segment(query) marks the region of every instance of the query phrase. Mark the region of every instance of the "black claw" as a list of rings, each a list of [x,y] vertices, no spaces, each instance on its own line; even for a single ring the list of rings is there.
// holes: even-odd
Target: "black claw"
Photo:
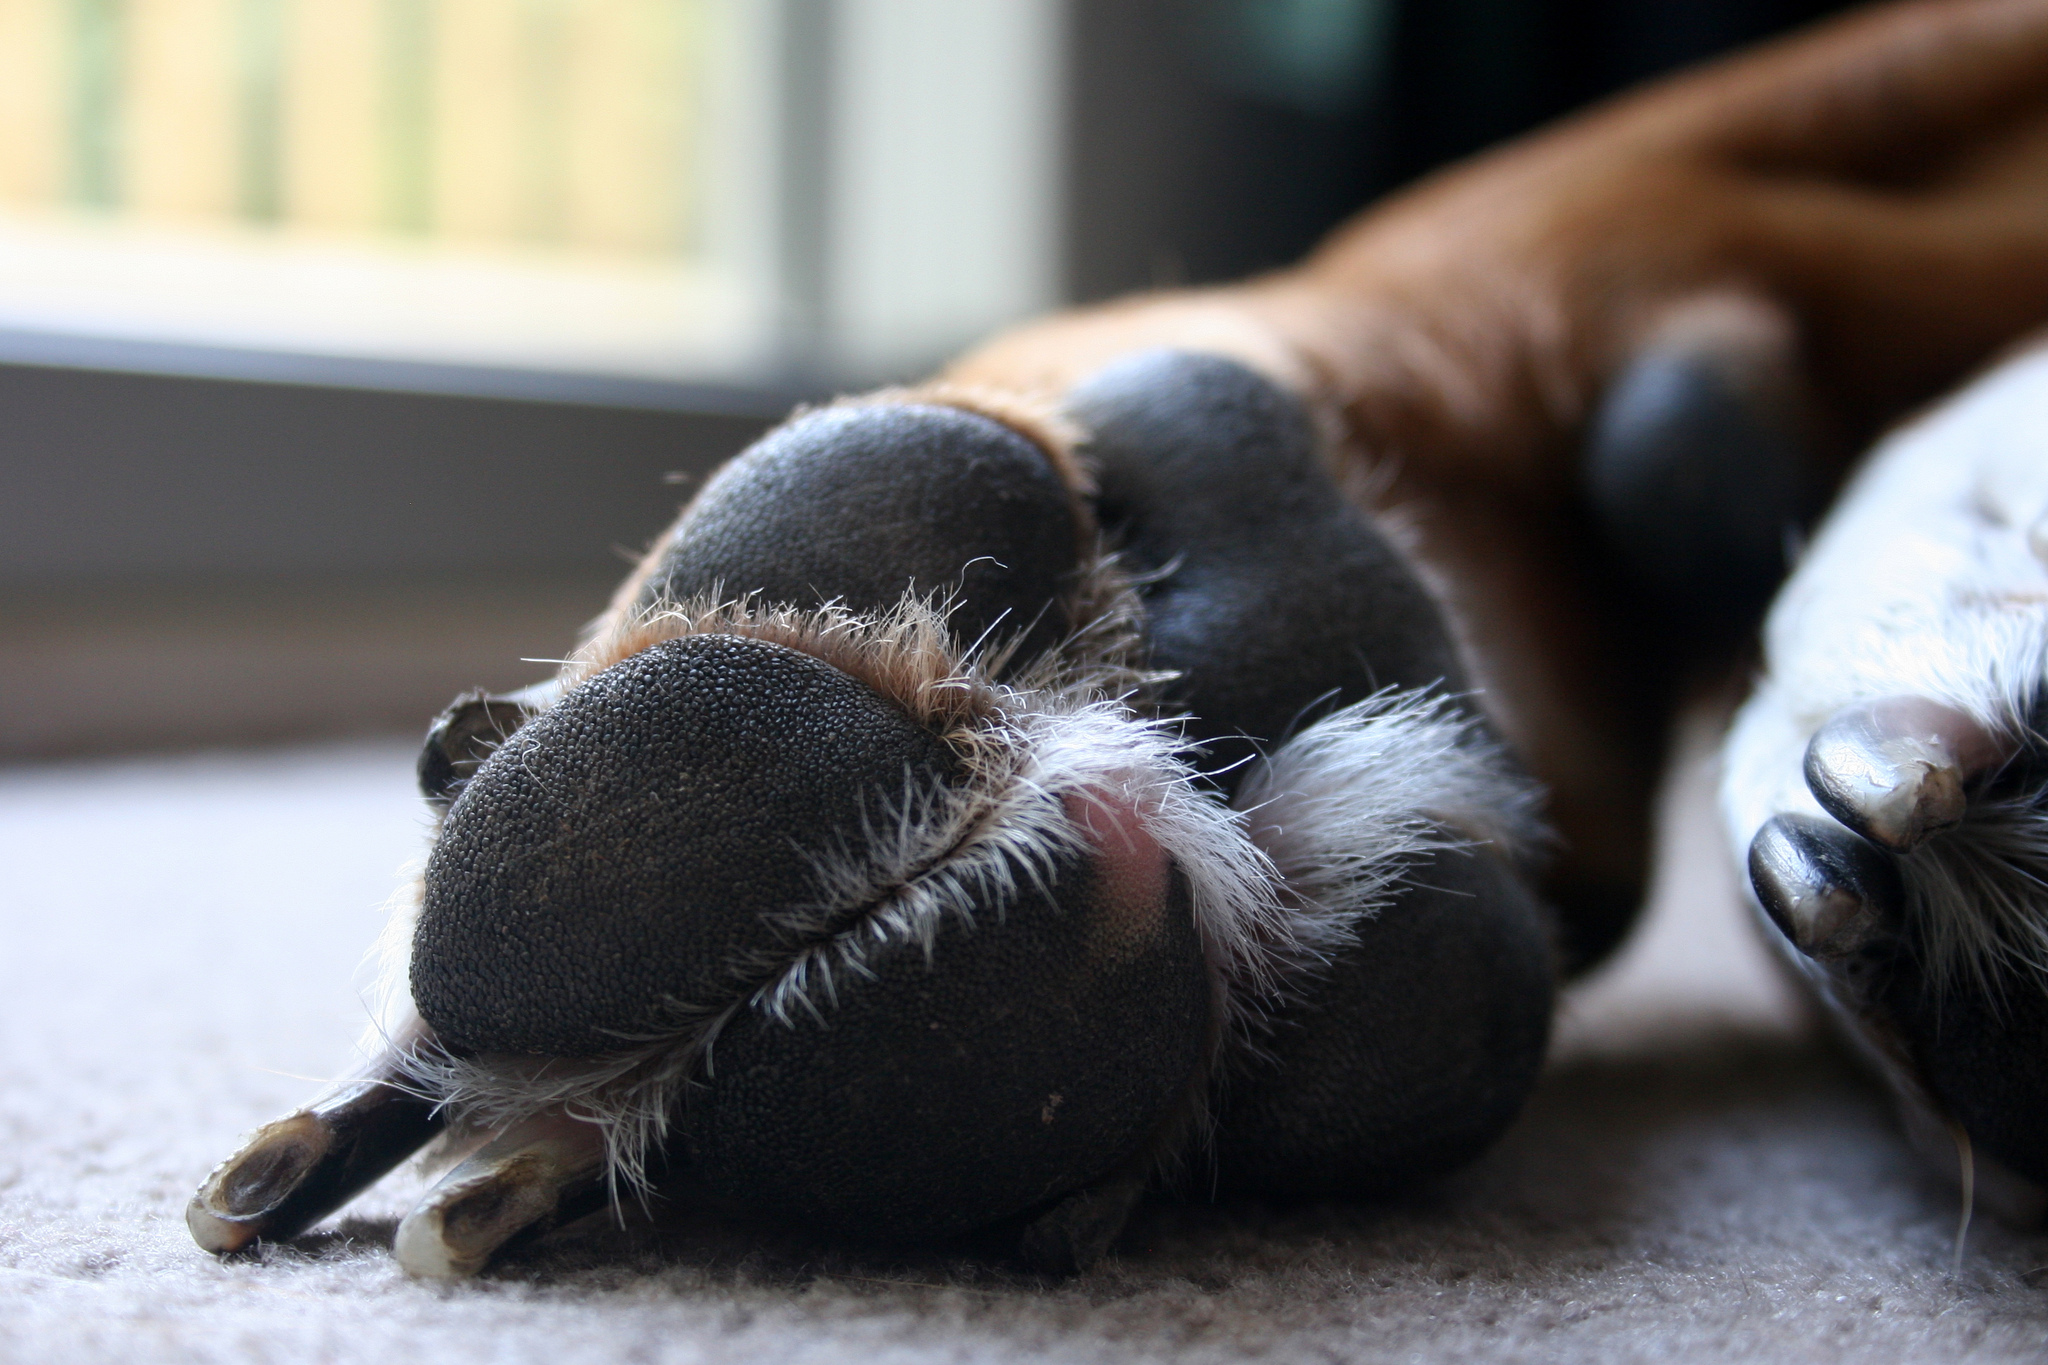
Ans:
[[[1126,1226],[1131,1213],[1145,1192],[1147,1181],[1143,1173],[1126,1172],[1072,1193],[1025,1227],[1019,1250],[1027,1266],[1046,1274],[1066,1276],[1085,1272],[1101,1259]]]
[[[214,1252],[234,1252],[259,1239],[274,1241],[296,1236],[377,1180],[438,1133],[444,1124],[435,1104],[372,1076],[346,1087],[310,1107],[265,1126],[203,1183],[187,1209],[188,1226],[201,1247]]]
[[[495,697],[476,690],[458,697],[431,725],[416,764],[417,782],[424,797],[435,806],[446,807],[496,747],[527,722],[538,708],[527,693]]]
[[[1806,750],[1804,776],[1816,800],[1837,820],[1872,842],[1896,852],[1906,852],[1962,820],[1966,804],[1964,782],[1974,772],[1995,762],[1994,743],[1977,722],[1954,708],[1920,697],[1895,697],[1843,709],[1817,731]]]
[[[1819,961],[1840,960],[1874,947],[1892,937],[1903,911],[1903,891],[1892,859],[1851,832],[1818,817],[1782,813],[1766,823],[1752,841],[1749,857],[1750,878],[1759,900],[1779,930],[1804,954]]]

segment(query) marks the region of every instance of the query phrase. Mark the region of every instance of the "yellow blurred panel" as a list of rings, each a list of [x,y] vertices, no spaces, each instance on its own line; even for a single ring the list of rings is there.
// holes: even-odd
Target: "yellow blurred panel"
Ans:
[[[354,234],[395,232],[480,244],[533,244],[666,257],[694,254],[703,162],[698,153],[715,0],[0,0],[0,203],[87,205],[138,217],[256,221]]]
[[[669,74],[663,79],[660,97],[673,129],[667,206],[671,248],[692,255],[702,250],[698,221],[709,167],[702,143],[711,122],[708,108],[714,87],[707,66],[718,46],[718,19],[712,12],[713,0],[672,0],[673,26]]]
[[[126,0],[121,145],[124,152],[121,178],[123,208],[140,215],[226,218],[236,211],[240,159],[240,0]]]
[[[518,0],[440,0],[430,86],[432,125],[432,225],[437,236],[507,240],[522,234],[526,149],[521,145],[525,121],[521,98],[528,60],[525,42],[526,6]]]
[[[289,223],[333,230],[374,231],[382,224],[379,117],[383,52],[382,9],[377,0],[293,0],[285,25],[282,94],[283,126],[283,217]]]
[[[49,206],[64,194],[65,116],[62,77],[65,68],[63,0],[0,0],[0,131],[0,201],[19,206]]]
[[[741,382],[769,371],[779,334],[773,286],[777,20],[781,5],[841,4],[841,0],[40,0],[0,0],[0,323],[199,344]]]
[[[382,67],[379,96],[380,153],[379,158],[383,226],[418,238],[434,231],[433,150],[437,135],[432,100],[436,45],[445,35],[440,20],[441,0],[382,0]]]
[[[13,205],[52,205],[63,193],[63,19],[62,0],[0,0],[0,130],[0,200]]]
[[[565,108],[569,241],[581,246],[641,252],[674,252],[678,247],[682,187],[692,169],[686,163],[686,130],[693,91],[685,55],[687,5],[679,0],[583,0],[569,11]]]

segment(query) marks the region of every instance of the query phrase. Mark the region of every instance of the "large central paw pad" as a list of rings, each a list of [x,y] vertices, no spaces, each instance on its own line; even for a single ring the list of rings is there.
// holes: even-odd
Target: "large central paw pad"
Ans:
[[[874,1234],[930,1236],[1006,1217],[1100,1173],[1133,1151],[1198,1068],[1211,992],[1182,871],[1151,833],[1137,772],[1030,772],[1032,755],[1004,754],[993,716],[960,732],[801,650],[760,638],[713,632],[658,643],[596,674],[498,750],[453,805],[429,866],[410,973],[418,1009],[481,1097],[519,1088],[526,1054],[562,1059],[539,1087],[558,1085],[578,1058],[603,1059],[585,1104],[677,1127],[694,1180],[721,1201]]]

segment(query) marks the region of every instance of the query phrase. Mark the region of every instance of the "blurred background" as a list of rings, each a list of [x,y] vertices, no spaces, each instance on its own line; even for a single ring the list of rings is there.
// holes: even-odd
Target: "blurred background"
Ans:
[[[1810,0],[598,0],[0,0],[0,759],[25,759],[418,728],[459,689],[513,687],[544,675],[641,548],[703,475],[798,400],[916,375],[992,328],[1045,309],[1158,285],[1222,280],[1288,262],[1348,214],[1417,175],[1616,89],[1839,7]]]

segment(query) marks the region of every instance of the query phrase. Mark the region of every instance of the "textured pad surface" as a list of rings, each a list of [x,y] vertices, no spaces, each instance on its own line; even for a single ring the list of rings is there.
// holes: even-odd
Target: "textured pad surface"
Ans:
[[[1400,1192],[1461,1165],[1486,1148],[1521,1110],[1541,1064],[1552,1005],[1544,913],[1529,892],[1488,852],[1447,851],[1413,868],[1399,897],[1358,929],[1359,942],[1338,954],[1303,1002],[1282,1011],[1263,1047],[1271,1059],[1231,1086],[1217,1139],[1218,1180],[1224,1188],[1301,1194]]]
[[[749,1010],[720,1036],[708,1085],[692,1095],[680,1123],[694,1167],[710,1189],[728,1203],[877,1237],[919,1237],[956,1232],[1025,1210],[1093,1178],[1133,1153],[1195,1072],[1206,1030],[1208,986],[1184,886],[1163,903],[1117,911],[1093,887],[1087,864],[1076,860],[1057,870],[1052,899],[1023,878],[1021,894],[1010,905],[982,907],[976,925],[952,919],[942,927],[928,957],[917,943],[899,944],[869,955],[863,975],[840,971],[830,997],[818,990],[822,1021],[799,1013],[789,1025]]]
[[[856,613],[892,608],[906,593],[960,597],[949,626],[964,646],[1023,637],[1019,662],[1061,640],[1070,625],[1053,599],[1071,586],[1081,547],[1073,502],[1046,454],[1028,439],[986,417],[946,406],[878,404],[826,408],[778,428],[726,467],[702,492],[642,594],[643,604],[661,593],[677,600],[714,592],[727,597],[758,591],[766,601],[809,609],[835,599]]]
[[[1235,361],[1185,352],[1154,351],[1114,364],[1077,389],[1069,404],[1091,435],[1087,451],[1099,468],[1099,517],[1135,572],[1157,576],[1143,588],[1152,663],[1181,673],[1169,701],[1195,716],[1188,733],[1208,748],[1202,768],[1219,774],[1315,718],[1387,686],[1465,688],[1448,633],[1418,580],[1363,514],[1344,500],[1319,462],[1307,417],[1298,401]]]
[[[665,1002],[718,1009],[760,981],[754,958],[787,959],[793,937],[776,919],[817,906],[819,859],[858,845],[864,822],[884,820],[891,805],[950,776],[954,762],[939,739],[864,685],[808,655],[762,641],[713,634],[660,643],[601,673],[530,724],[486,763],[455,802],[428,864],[425,901],[413,947],[412,986],[421,1014],[455,1047],[593,1057],[661,1027]]]

